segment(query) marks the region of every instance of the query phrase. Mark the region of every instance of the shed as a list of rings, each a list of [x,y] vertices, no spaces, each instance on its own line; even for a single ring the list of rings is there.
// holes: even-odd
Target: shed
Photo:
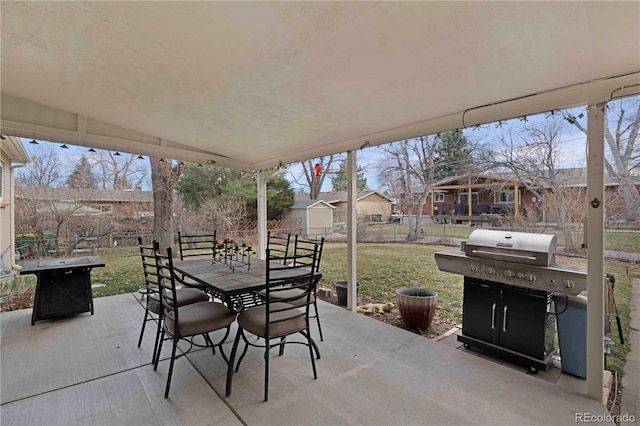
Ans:
[[[333,229],[333,210],[336,208],[324,201],[320,200],[298,200],[282,215],[286,219],[298,219],[300,222],[300,235],[308,237],[317,237],[324,236]]]

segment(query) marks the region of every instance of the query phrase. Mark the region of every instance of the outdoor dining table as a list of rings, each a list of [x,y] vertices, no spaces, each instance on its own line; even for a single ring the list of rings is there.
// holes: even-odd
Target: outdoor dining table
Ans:
[[[250,259],[250,264],[229,263],[214,261],[210,258],[201,258],[192,260],[174,261],[174,269],[185,277],[190,279],[210,293],[224,302],[232,313],[238,313],[247,308],[265,303],[264,297],[257,293],[266,287],[266,260],[255,258]],[[284,267],[278,270],[271,270],[270,281],[277,281],[279,285],[294,282],[300,279],[303,269],[288,269]]]

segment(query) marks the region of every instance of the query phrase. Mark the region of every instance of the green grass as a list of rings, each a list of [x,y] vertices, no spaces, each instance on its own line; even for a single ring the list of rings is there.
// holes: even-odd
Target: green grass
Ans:
[[[145,285],[139,250],[125,250],[119,249],[106,252],[100,252],[99,257],[104,261],[106,266],[103,268],[94,268],[91,273],[92,284],[105,284],[105,287],[98,287],[94,288],[93,293],[94,297],[99,297],[127,293],[136,292]]]
[[[640,253],[640,233],[636,232],[619,232],[605,231],[605,250],[611,250],[638,253]],[[446,239],[451,238],[468,238],[470,234],[475,228],[464,225],[440,224],[424,224],[422,228],[425,236],[442,238]],[[394,235],[396,241],[403,240],[408,233],[408,225],[399,225],[385,224],[366,227],[366,235],[371,237],[377,235]],[[563,246],[565,236],[563,232],[550,229],[544,233],[554,233],[557,237],[559,246]]]
[[[360,294],[372,298],[377,302],[396,302],[395,290],[404,287],[415,287],[433,290],[438,292],[439,315],[444,319],[458,323],[461,317],[462,284],[463,276],[439,271],[435,263],[434,252],[450,248],[422,245],[397,243],[399,244],[358,244],[357,255],[358,281],[361,285]],[[330,287],[337,281],[346,281],[347,249],[345,243],[326,243],[324,248],[321,268],[323,275],[321,284]]]

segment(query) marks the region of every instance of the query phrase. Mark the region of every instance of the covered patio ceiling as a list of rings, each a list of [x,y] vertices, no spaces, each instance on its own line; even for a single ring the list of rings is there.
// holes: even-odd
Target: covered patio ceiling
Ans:
[[[210,162],[247,170],[258,170],[276,165],[481,123],[564,107],[600,102],[637,91],[640,80],[640,2],[26,2],[1,2],[1,134],[205,163]]]

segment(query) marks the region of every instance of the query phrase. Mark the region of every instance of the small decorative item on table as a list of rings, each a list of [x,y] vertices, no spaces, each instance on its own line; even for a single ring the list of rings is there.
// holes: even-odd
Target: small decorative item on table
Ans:
[[[221,243],[214,241],[213,247],[214,245],[212,264],[219,263],[228,264],[232,271],[239,267],[245,267],[250,271],[251,261],[251,256],[256,254],[251,247],[243,243],[239,243],[231,239],[224,239]]]

